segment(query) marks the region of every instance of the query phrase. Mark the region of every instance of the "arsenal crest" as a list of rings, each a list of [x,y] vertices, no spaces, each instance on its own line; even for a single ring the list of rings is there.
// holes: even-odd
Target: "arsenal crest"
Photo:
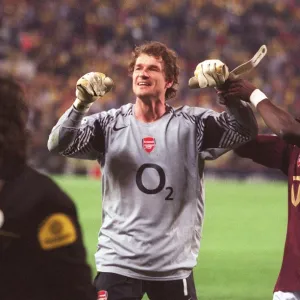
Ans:
[[[154,150],[156,143],[154,138],[152,137],[146,137],[142,139],[142,145],[144,150],[148,153],[152,152]]]
[[[300,165],[300,153],[298,156],[297,162],[297,166],[299,169]]]
[[[108,292],[104,290],[100,290],[99,292],[98,290],[98,295],[97,300],[107,300],[108,298]]]

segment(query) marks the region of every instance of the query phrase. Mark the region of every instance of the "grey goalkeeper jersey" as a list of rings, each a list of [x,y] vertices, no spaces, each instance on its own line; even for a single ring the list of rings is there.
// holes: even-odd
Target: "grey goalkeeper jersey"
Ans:
[[[158,280],[173,280],[186,278],[196,264],[200,243],[204,212],[204,198],[203,171],[205,159],[213,159],[233,148],[248,141],[256,134],[257,126],[251,108],[237,102],[230,112],[217,113],[208,109],[184,106],[177,109],[167,106],[167,113],[154,123],[144,123],[137,120],[134,115],[134,104],[128,104],[119,108],[84,117],[72,107],[61,117],[53,129],[48,142],[48,149],[66,156],[87,159],[97,159],[101,166],[103,176],[102,181],[102,225],[99,232],[97,253],[95,254],[97,270],[103,272],[111,272],[139,279]]]

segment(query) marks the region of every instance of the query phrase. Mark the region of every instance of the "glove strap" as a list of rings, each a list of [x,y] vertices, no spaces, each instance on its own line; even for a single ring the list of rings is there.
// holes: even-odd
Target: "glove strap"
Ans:
[[[256,108],[259,102],[260,103],[262,101],[266,99],[268,99],[266,95],[261,91],[258,89],[256,89],[251,93],[249,101],[250,99],[250,101],[254,106]]]
[[[88,112],[88,111],[93,103],[88,103],[90,104],[84,103],[80,100],[77,98],[76,98],[73,104],[74,108],[80,112],[84,113]]]

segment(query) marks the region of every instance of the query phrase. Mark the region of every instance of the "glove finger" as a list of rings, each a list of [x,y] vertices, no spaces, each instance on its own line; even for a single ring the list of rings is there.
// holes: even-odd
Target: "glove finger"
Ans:
[[[202,70],[201,63],[199,63],[196,67],[195,71],[194,72],[194,76],[196,76],[197,77],[201,71]]]
[[[220,85],[224,84],[225,80],[227,79],[225,79],[226,73],[225,75],[226,71],[226,66],[223,64],[219,65],[216,65],[216,72],[218,83],[218,85]]]
[[[94,96],[94,91],[88,79],[84,77],[82,77],[79,81],[78,79],[77,86],[81,86],[81,88],[85,90],[89,95]]]
[[[82,77],[82,78],[86,80],[90,83],[92,82],[94,76],[94,72],[90,72],[86,74]]]
[[[220,60],[216,60],[216,71],[218,83],[218,85],[220,85],[224,84],[227,79],[228,79],[229,75],[229,70],[226,64],[225,64],[221,61]]]
[[[226,69],[226,65],[220,61],[217,61],[215,64],[215,73],[214,71],[215,76],[214,77],[216,81],[218,86],[223,85],[226,79],[227,78],[225,78],[227,74]]]
[[[208,86],[211,87],[216,87],[217,85],[217,77],[215,71],[215,64],[214,62],[210,62],[205,64],[204,65],[206,72],[204,72],[204,73],[206,77],[208,82]]]
[[[102,96],[104,96],[107,92],[108,90],[104,82],[106,77],[106,75],[102,73],[97,72],[97,76],[95,77],[96,81],[95,92],[96,90],[97,95]]]
[[[218,71],[216,67],[216,63],[212,63],[211,65],[210,63],[209,74],[213,79],[214,82],[212,86],[216,86],[220,85],[218,74]]]
[[[207,65],[207,72],[206,70],[207,74],[209,74],[211,77],[215,72],[215,64],[213,61],[208,64]]]
[[[204,61],[206,62],[201,63],[201,67],[202,71],[205,75],[210,75],[211,73],[210,68],[212,64],[208,61]]]
[[[93,73],[93,75],[90,79],[90,83],[92,88],[94,92],[95,97],[97,94],[98,96],[98,85],[101,86],[101,81],[99,85],[98,83],[98,81],[97,74],[95,73]]]
[[[199,84],[199,86],[200,88],[204,88],[208,86],[208,79],[207,77],[203,71],[203,65],[201,65],[201,70],[198,71],[200,71],[197,77]]]
[[[93,97],[92,92],[93,94],[93,91],[89,91],[89,93],[86,88],[86,87],[80,84],[78,84],[76,88],[76,93],[75,91],[76,97],[76,98],[81,99],[79,100],[85,101],[92,98]]]
[[[93,79],[92,86],[95,92],[95,95],[100,96],[102,96],[103,84],[102,78],[96,75],[95,75]]]
[[[218,86],[224,83],[225,81],[224,77],[223,68],[224,64],[221,61],[215,60],[211,62],[209,66],[209,70],[207,72],[211,78],[209,86]]]

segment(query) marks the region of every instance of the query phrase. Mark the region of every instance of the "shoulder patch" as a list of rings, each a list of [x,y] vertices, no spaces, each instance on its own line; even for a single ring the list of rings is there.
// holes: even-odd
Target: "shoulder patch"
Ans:
[[[71,219],[68,215],[61,213],[57,213],[49,216],[43,221],[39,229],[38,234],[38,240],[41,248],[45,250],[49,250],[65,246],[70,244],[76,241],[77,237],[76,228]]]

